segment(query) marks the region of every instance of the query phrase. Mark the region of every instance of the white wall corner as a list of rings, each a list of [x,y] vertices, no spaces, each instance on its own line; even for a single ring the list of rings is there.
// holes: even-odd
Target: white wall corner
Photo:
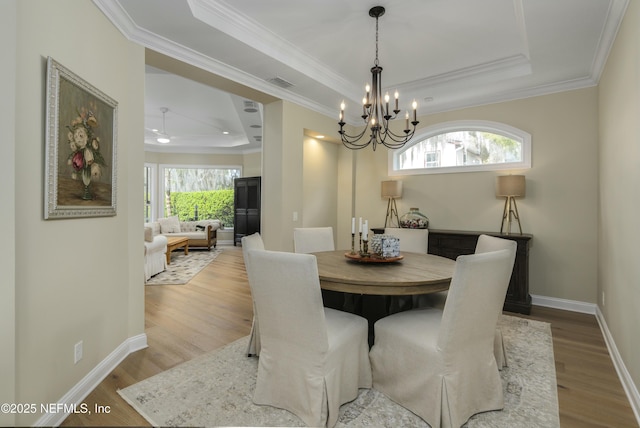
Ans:
[[[605,342],[617,373],[636,417],[637,422],[640,426],[640,393],[625,365],[623,360],[620,355],[614,340],[609,330],[604,317],[599,307],[596,308],[596,318],[599,324],[604,337]]]
[[[147,347],[147,337],[145,333],[128,338],[122,343],[94,368],[79,382],[66,393],[58,402],[63,408],[70,410],[58,413],[46,413],[35,422],[34,426],[59,426],[69,415],[74,407],[79,409],[83,400],[131,353],[143,349]]]

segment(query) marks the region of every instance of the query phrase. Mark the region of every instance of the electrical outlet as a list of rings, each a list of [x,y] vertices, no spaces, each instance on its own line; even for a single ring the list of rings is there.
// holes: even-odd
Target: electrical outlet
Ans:
[[[74,364],[76,364],[82,359],[83,355],[83,341],[80,341],[74,345]]]

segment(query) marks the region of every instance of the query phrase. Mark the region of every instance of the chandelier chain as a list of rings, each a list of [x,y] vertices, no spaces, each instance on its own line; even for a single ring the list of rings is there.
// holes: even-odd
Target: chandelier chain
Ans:
[[[378,27],[378,18],[376,15],[376,29],[375,48],[375,58],[374,65],[377,66],[379,65],[378,54],[378,32],[379,34]]]

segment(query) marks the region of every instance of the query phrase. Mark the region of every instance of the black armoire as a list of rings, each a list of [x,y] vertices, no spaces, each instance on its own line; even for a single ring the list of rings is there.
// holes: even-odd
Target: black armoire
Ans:
[[[242,237],[253,233],[260,232],[260,209],[261,177],[254,177],[238,178],[234,179],[234,246],[241,241]]]

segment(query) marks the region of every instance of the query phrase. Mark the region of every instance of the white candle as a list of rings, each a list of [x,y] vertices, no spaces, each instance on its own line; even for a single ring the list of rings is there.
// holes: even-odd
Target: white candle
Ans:
[[[364,241],[368,241],[368,220],[365,220],[364,223],[363,239]]]
[[[362,227],[362,217],[360,217],[359,220],[359,233],[362,233],[363,232]]]
[[[355,234],[355,217],[352,217],[351,228],[351,233],[354,234]]]

